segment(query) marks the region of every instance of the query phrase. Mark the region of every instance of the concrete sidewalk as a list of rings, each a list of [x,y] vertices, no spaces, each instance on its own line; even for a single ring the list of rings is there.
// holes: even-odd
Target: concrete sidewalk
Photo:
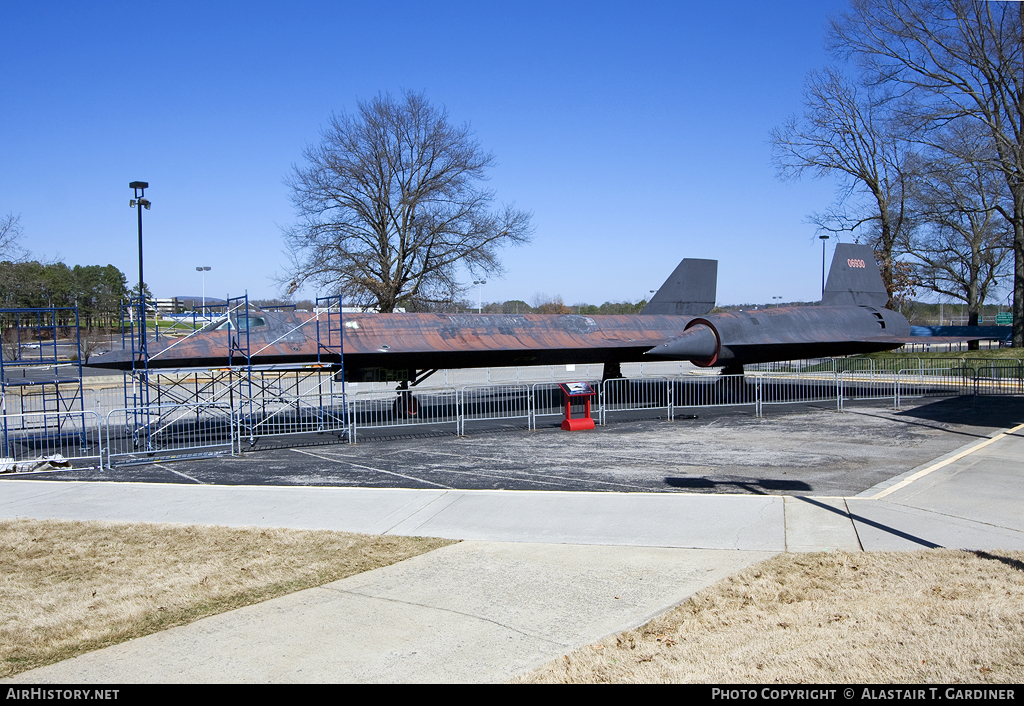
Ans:
[[[939,546],[969,549],[1024,549],[1024,425],[957,450],[851,498],[719,495],[423,490],[5,481],[0,516],[273,526],[448,537],[466,541],[387,567],[24,673],[9,681],[28,683],[234,682],[492,682],[505,680],[605,635],[639,625],[709,584],[780,551],[855,550],[905,550]]]

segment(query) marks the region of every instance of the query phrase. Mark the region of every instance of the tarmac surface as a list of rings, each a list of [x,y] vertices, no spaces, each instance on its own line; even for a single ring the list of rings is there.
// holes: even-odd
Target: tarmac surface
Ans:
[[[464,541],[384,568],[179,627],[15,676],[11,683],[502,682],[609,634],[638,626],[710,584],[781,551],[879,551],[944,547],[985,550],[1024,549],[1024,399],[959,399],[922,404],[903,412],[862,405],[842,414],[808,405],[758,419],[747,413],[709,414],[695,420],[630,422],[583,433],[516,430],[468,437],[383,439],[357,445],[278,450],[229,459],[124,469],[124,476],[81,471],[0,478],[0,517],[88,519],[297,527],[454,538]]]

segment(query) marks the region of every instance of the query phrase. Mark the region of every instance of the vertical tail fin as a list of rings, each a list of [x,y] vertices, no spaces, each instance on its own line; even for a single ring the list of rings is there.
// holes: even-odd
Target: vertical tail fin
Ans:
[[[889,297],[876,262],[871,246],[839,243],[836,248],[822,300],[822,305],[862,305],[882,308],[888,303]]]
[[[640,314],[661,314],[699,316],[709,313],[715,306],[717,283],[717,260],[695,259],[686,258],[681,262],[644,308]]]

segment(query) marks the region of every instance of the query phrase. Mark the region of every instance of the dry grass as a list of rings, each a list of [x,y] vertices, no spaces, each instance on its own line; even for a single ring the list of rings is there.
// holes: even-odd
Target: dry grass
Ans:
[[[760,683],[966,683],[1024,681],[1024,552],[973,553],[950,550],[932,550],[912,553],[832,553],[779,555],[695,595],[691,600],[638,629],[613,636],[554,661],[518,681],[550,683],[637,682]]]
[[[1024,682],[1024,552],[967,553],[948,549],[907,553],[862,553],[782,554],[699,593],[685,603],[636,630],[616,635],[566,656],[519,680],[526,682],[895,683]],[[397,562],[447,544],[448,540],[357,535],[338,532],[125,523],[0,520],[0,677],[10,675],[194,620]]]
[[[338,532],[133,523],[7,520],[0,521],[0,676],[6,676],[219,613],[398,562],[448,544],[450,540],[362,535]]]

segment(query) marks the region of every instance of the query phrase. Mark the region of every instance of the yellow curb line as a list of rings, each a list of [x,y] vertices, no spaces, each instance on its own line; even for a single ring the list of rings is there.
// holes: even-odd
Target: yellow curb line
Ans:
[[[956,455],[933,465],[918,472],[868,499],[880,499],[900,489],[940,468],[963,458],[1019,430],[1024,429],[1024,422],[984,441],[980,442]]]

